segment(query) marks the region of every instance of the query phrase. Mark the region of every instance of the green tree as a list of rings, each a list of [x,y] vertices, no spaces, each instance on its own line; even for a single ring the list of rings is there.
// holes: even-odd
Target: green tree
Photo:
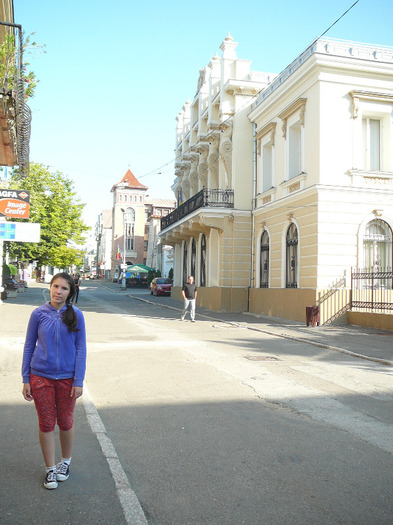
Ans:
[[[52,265],[61,268],[66,268],[73,265],[81,266],[83,262],[83,256],[84,252],[81,250],[77,250],[73,248],[66,246],[62,246],[58,247],[53,247],[50,251],[50,261]]]
[[[22,189],[30,191],[30,217],[28,221],[41,224],[41,241],[37,243],[9,243],[9,253],[20,260],[37,260],[39,265],[49,264],[62,268],[75,264],[80,264],[81,256],[80,250],[68,247],[67,243],[72,240],[77,244],[82,244],[85,239],[83,235],[90,228],[82,221],[82,212],[85,205],[79,201],[74,190],[72,181],[66,176],[60,172],[51,172],[48,167],[31,162],[28,176],[21,175],[17,170],[13,173],[10,184],[11,189]]]

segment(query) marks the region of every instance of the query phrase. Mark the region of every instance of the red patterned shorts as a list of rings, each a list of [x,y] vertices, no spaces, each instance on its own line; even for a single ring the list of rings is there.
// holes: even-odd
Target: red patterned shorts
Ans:
[[[71,390],[73,383],[73,378],[67,379],[55,380],[38,376],[31,374],[30,379],[31,392],[33,397],[38,417],[40,430],[45,433],[54,431],[56,420],[60,429],[64,431],[70,430],[73,426],[73,417],[76,399],[70,397]]]

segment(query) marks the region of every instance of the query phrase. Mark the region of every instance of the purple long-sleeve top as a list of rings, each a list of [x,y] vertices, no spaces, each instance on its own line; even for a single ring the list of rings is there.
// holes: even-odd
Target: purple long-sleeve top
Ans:
[[[78,318],[77,332],[69,332],[68,327],[62,320],[62,314],[66,309],[66,305],[59,311],[48,302],[32,312],[28,326],[24,348],[22,367],[23,383],[30,383],[30,374],[53,379],[62,379],[73,378],[73,385],[82,387],[86,368],[86,334],[84,317],[82,313],[77,307],[72,306]]]

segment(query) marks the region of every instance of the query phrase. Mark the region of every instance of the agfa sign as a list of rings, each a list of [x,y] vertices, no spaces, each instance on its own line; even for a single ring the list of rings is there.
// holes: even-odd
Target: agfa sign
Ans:
[[[4,216],[14,218],[29,218],[30,206],[30,191],[20,190],[0,189],[0,216]]]

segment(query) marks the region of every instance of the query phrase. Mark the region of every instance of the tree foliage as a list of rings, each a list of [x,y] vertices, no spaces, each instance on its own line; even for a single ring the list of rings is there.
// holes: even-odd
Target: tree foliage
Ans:
[[[83,234],[90,228],[82,221],[82,212],[85,205],[79,201],[74,190],[72,181],[65,175],[60,172],[51,172],[48,167],[31,162],[29,175],[23,176],[17,170],[13,173],[10,185],[11,189],[22,189],[30,191],[30,218],[28,222],[41,223],[41,241],[37,243],[9,243],[9,253],[21,260],[37,260],[39,265],[49,264],[62,268],[75,264],[81,264],[81,251],[67,246],[70,241],[80,245],[85,241]]]

